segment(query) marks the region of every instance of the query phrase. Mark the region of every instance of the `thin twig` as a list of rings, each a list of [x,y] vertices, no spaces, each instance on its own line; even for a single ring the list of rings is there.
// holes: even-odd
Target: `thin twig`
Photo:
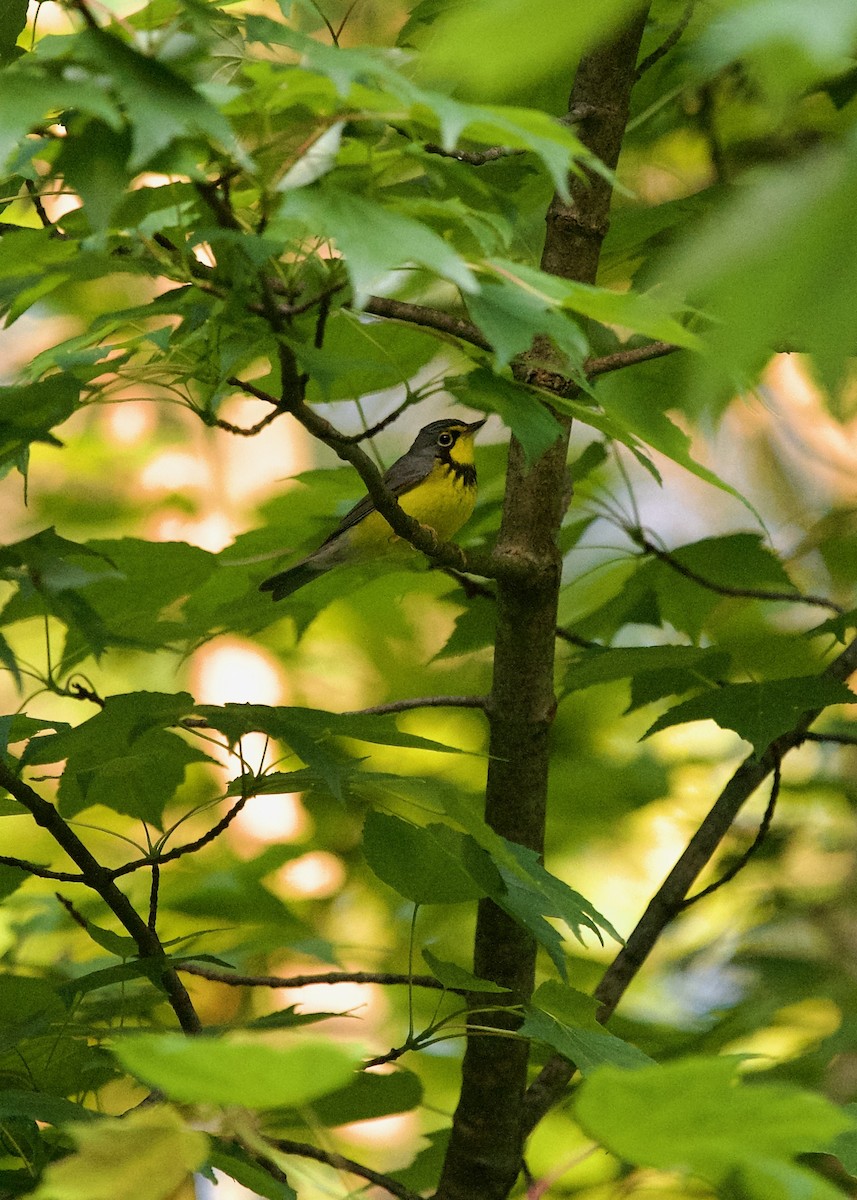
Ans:
[[[343,713],[342,716],[379,715],[409,711],[425,708],[461,708],[485,710],[488,703],[488,696],[470,696],[441,695],[435,696],[402,699]]]
[[[87,701],[91,702],[103,709],[107,702],[93,689],[88,685],[76,682],[69,682],[64,693],[75,699]]]
[[[277,988],[297,988],[319,984],[376,984],[386,986],[412,986],[466,995],[466,990],[447,987],[431,975],[409,975],[405,973],[349,971],[307,973],[290,976],[244,974],[219,970],[192,962],[177,964],[177,970],[230,986]]]
[[[477,151],[472,151],[457,149],[448,150],[436,143],[425,143],[423,149],[433,155],[450,158],[469,165],[479,166],[505,158],[522,155],[526,152],[522,149],[499,146],[493,146]]]
[[[584,366],[584,373],[589,380],[598,376],[670,355],[678,351],[680,347],[664,341],[654,341],[641,346],[625,349],[597,358],[587,360]]]
[[[715,593],[728,597],[757,599],[767,601],[781,601],[822,607],[841,615],[846,611],[842,606],[826,597],[809,593],[802,593],[796,589],[792,591],[754,588],[720,584],[708,579],[680,562],[674,555],[655,544],[640,530],[632,530],[631,537],[645,552],[663,562],[680,575]]]
[[[271,1139],[269,1144],[284,1154],[311,1159],[329,1166],[335,1169],[353,1174],[379,1187],[402,1200],[422,1200],[419,1195],[390,1177],[337,1153],[322,1150],[309,1144],[287,1139]]]
[[[220,821],[205,833],[193,841],[176,846],[172,850],[161,853],[148,855],[132,861],[110,871],[111,878],[115,879],[146,867],[155,868],[176,860],[188,854],[194,853],[211,843],[224,832],[241,811],[247,802],[255,793],[250,789],[240,796]]]
[[[229,385],[247,393],[263,401],[272,405],[277,411],[277,413],[287,411],[282,405],[280,399],[272,394],[258,387],[250,381],[244,380],[236,376],[229,376],[226,381]]]
[[[77,910],[71,901],[64,897],[59,892],[55,892],[55,897],[65,909],[73,921],[80,927],[88,932],[89,930],[89,922]]]
[[[164,949],[157,936],[140,916],[127,897],[117,886],[109,870],[98,861],[52,805],[45,800],[27,783],[15,775],[8,764],[0,758],[0,785],[30,812],[37,825],[45,829],[81,870],[84,884],[99,895],[137,945],[140,957],[158,962],[161,982],[182,1028],[187,1033],[199,1033],[201,1024],[185,987],[172,966],[166,963]]]
[[[414,397],[409,391],[404,401],[393,410],[389,414],[357,434],[344,436],[342,441],[346,444],[356,444],[372,438],[396,421],[414,402]]]
[[[92,30],[98,30],[99,26],[84,0],[69,0],[69,7],[78,11],[83,19],[86,26]]]
[[[602,648],[601,643],[583,637],[563,628],[558,626],[555,632],[555,636],[559,639],[583,649]]]
[[[473,322],[430,307],[384,297],[371,296],[365,306],[365,311],[375,315],[437,330],[490,352],[493,346]]]
[[[682,36],[690,21],[695,7],[695,0],[689,0],[682,15],[677,24],[663,42],[638,65],[635,77],[637,81],[675,46]]]
[[[160,883],[160,864],[154,861],[151,865],[151,877],[148,922],[149,928],[154,932],[156,931]]]
[[[43,203],[42,199],[36,188],[34,181],[30,180],[25,180],[25,186],[31,202],[43,228],[51,230],[59,236],[65,236],[48,215]]]
[[[323,346],[326,327],[331,305],[331,297],[330,293],[325,293],[321,298],[319,302],[314,339],[314,349],[321,350]]]
[[[59,882],[80,883],[85,882],[83,874],[50,869],[23,859],[4,855],[0,855],[0,865],[17,868],[35,877],[53,880]]]
[[[829,743],[853,746],[857,745],[857,735],[819,732],[808,732],[806,735],[806,740],[821,743]]]
[[[770,827],[780,790],[781,780],[781,762],[779,758],[775,758],[772,776],[772,782],[769,800],[753,842],[747,849],[723,875],[712,883],[698,892],[685,898],[681,904],[682,911],[732,881],[747,864],[764,841]]]
[[[274,421],[278,416],[282,415],[281,409],[275,408],[263,418],[250,427],[240,427],[230,423],[223,419],[218,418],[212,422],[213,425],[235,435],[246,437],[255,436]]]

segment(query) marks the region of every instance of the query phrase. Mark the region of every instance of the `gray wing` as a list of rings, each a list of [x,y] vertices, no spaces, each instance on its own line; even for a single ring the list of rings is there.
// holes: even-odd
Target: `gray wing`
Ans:
[[[433,463],[434,455],[433,450],[430,457],[408,454],[397,460],[384,474],[383,481],[394,496],[399,497],[416,486],[429,474]],[[321,545],[319,549],[332,543],[343,533],[361,521],[375,509],[375,505],[370,496],[366,495],[347,513],[336,528]]]

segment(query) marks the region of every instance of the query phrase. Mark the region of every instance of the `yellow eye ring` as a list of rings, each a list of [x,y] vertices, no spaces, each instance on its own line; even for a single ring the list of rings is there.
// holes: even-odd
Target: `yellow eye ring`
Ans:
[[[455,438],[453,434],[449,432],[443,432],[438,436],[437,441],[438,446],[445,448],[451,447],[455,443]]]

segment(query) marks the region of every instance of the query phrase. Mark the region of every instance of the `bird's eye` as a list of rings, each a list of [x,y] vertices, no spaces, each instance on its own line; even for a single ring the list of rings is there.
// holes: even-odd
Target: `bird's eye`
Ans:
[[[455,438],[453,434],[449,432],[444,432],[438,435],[437,442],[438,446],[445,448],[451,447],[455,443]]]

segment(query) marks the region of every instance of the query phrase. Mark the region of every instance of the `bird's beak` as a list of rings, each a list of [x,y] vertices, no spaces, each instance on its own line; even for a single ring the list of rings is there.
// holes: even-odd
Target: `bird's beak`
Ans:
[[[478,430],[482,428],[487,421],[488,417],[484,418],[467,426],[467,431],[473,436]]]

